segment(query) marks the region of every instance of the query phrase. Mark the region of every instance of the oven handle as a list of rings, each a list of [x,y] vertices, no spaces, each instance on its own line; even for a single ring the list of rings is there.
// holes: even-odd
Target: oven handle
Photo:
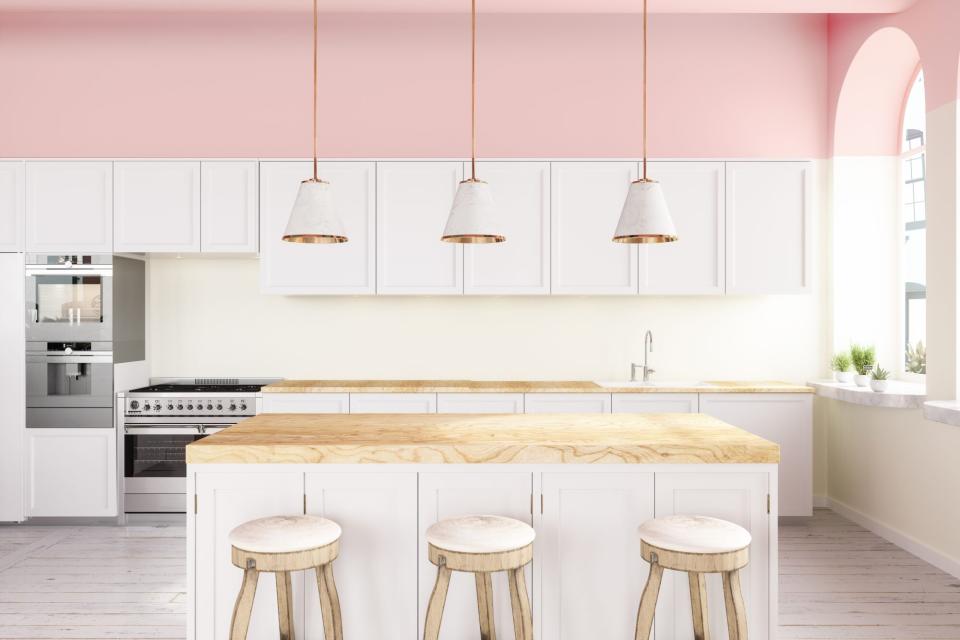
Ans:
[[[184,425],[161,425],[140,425],[134,426],[124,425],[124,433],[127,435],[201,435],[205,432],[203,426],[198,424]]]
[[[100,268],[82,267],[78,268],[66,267],[56,267],[44,266],[40,267],[32,266],[26,266],[25,271],[27,277],[46,276],[59,276],[63,275],[78,276],[93,276],[110,277],[114,274],[112,268]]]

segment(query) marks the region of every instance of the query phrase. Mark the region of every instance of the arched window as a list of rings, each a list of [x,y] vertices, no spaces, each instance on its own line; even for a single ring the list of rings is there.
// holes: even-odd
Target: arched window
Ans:
[[[905,347],[904,371],[908,374],[922,375],[926,373],[926,253],[925,181],[926,173],[925,157],[926,143],[926,117],[923,70],[916,75],[908,91],[904,108],[901,134],[902,200],[902,218],[905,232],[901,266],[901,289],[903,296],[903,336]]]

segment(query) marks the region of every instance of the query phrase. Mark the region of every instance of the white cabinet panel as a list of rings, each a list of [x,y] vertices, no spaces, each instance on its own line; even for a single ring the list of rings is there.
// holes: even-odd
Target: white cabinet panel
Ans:
[[[500,413],[511,414],[524,412],[524,401],[523,394],[517,393],[437,393],[437,413]]]
[[[350,406],[348,393],[264,393],[262,400],[262,413],[349,413]]]
[[[262,517],[281,515],[303,514],[304,477],[303,472],[257,473],[197,473],[196,480],[195,551],[197,588],[195,606],[196,638],[228,638],[234,604],[241,585],[243,571],[232,564],[228,534],[235,527],[247,521]],[[260,575],[248,634],[248,638],[276,638],[278,633],[277,603],[274,573],[264,573]],[[303,573],[293,573],[295,631],[298,638],[303,636]]]
[[[617,473],[559,472],[542,474],[542,514],[538,528],[537,551],[541,569],[541,625],[538,637],[559,639],[632,638],[635,630],[637,607],[649,567],[642,559],[636,532],[638,525],[654,516],[654,474],[638,472]]]
[[[441,519],[465,515],[488,514],[510,517],[532,524],[532,474],[528,472],[497,472],[451,472],[421,473],[419,483],[419,535],[418,539],[419,561],[419,636],[422,637],[422,628],[428,601],[436,580],[437,567],[429,562],[427,555],[426,531],[429,526]],[[468,573],[453,572],[445,605],[440,637],[446,640],[472,640],[479,637],[476,591],[474,576]],[[504,572],[493,574],[495,624],[498,637],[508,638],[513,636],[509,589]],[[536,609],[536,585],[531,584],[532,572],[528,564],[526,575],[528,591],[534,604],[534,618],[538,615]],[[540,562],[535,553],[534,565]]]
[[[301,182],[312,175],[312,164],[308,162],[261,162],[260,167],[260,279],[262,292],[276,294],[371,294],[375,292],[376,164],[371,162],[323,162],[318,166],[321,177],[330,182],[336,207],[349,242],[337,244],[304,244],[284,242],[282,238]]]
[[[688,473],[656,473],[656,517],[676,514],[711,516],[734,522],[751,532],[750,563],[740,572],[747,615],[750,638],[757,640],[772,640],[769,627],[770,518],[766,511],[768,487],[767,473],[706,472]],[[692,620],[687,575],[665,570],[655,620],[656,637],[680,640],[693,640]],[[707,575],[710,626],[713,639],[724,640],[728,638],[724,612],[724,600],[720,574]]]
[[[39,253],[109,253],[113,251],[113,162],[66,161],[62,162],[26,162],[26,251]]]
[[[115,429],[69,428],[49,428],[45,429],[27,429],[26,434],[26,461],[27,469],[25,514],[29,517],[47,516],[54,517],[108,517],[117,515],[118,482],[117,477],[116,434]]]
[[[779,516],[812,516],[813,500],[812,405],[813,397],[809,394],[701,394],[700,399],[700,411],[780,445],[781,457],[779,468]]]
[[[805,292],[809,290],[811,274],[811,198],[812,188],[811,166],[809,162],[727,162],[726,167],[726,226],[727,292],[733,294],[776,294]]]
[[[25,217],[24,213],[25,203],[24,195],[25,179],[24,163],[20,161],[6,161],[0,163],[0,252],[18,252],[23,251],[25,238]]]
[[[725,237],[724,162],[652,162],[649,166],[649,175],[660,182],[679,240],[671,243],[639,246],[639,293],[652,294],[687,295],[724,294],[725,250]]]
[[[256,253],[258,240],[258,163],[254,161],[202,161],[201,166],[201,248],[202,252],[221,253]]]
[[[417,472],[394,473],[358,472],[306,473],[307,513],[330,518],[339,524],[343,531],[340,554],[334,563],[334,573],[342,611],[344,637],[359,640],[381,640],[387,638],[406,638],[412,640],[417,636],[418,597],[417,592]],[[323,635],[318,593],[314,576],[307,572],[305,589],[306,639],[322,640]]]
[[[0,364],[0,522],[22,521],[23,517],[23,474],[25,413],[25,328],[23,311],[24,307],[24,258],[22,254],[2,253],[0,257],[0,300],[5,301],[0,307]]]
[[[636,245],[614,243],[612,239],[631,182],[637,178],[638,165],[634,162],[553,162],[551,170],[552,235],[551,266],[552,292],[556,294],[636,294],[638,290],[638,254]]]
[[[460,244],[441,242],[441,237],[462,173],[462,162],[379,162],[377,166],[377,292],[383,294],[460,294],[463,290],[462,265],[462,248]]]
[[[119,161],[114,164],[114,247],[116,252],[200,252],[200,163],[195,161],[186,162],[172,161]]]
[[[607,393],[529,393],[524,396],[525,413],[611,413],[611,394]]]
[[[437,413],[437,394],[433,393],[350,393],[350,413]]]
[[[480,162],[477,169],[479,178],[489,183],[498,214],[498,231],[507,237],[503,243],[464,246],[464,292],[468,294],[550,294],[550,190],[550,164],[546,162]],[[469,170],[469,164],[464,164],[464,176]]]
[[[612,413],[698,413],[698,394],[692,393],[617,393],[612,395]]]

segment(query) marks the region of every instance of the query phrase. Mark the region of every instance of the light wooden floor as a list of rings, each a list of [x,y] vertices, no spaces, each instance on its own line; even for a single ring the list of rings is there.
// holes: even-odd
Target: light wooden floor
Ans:
[[[148,639],[177,639],[185,637],[185,542],[183,525],[111,527],[0,527],[0,639]],[[780,526],[780,639],[960,640],[960,580],[942,572],[832,512],[820,510],[806,523]]]

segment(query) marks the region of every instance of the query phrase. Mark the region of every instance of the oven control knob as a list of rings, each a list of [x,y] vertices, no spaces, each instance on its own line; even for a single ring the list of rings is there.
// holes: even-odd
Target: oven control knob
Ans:
[[[234,412],[232,411],[236,411],[237,407],[236,404],[231,403],[229,406],[229,411]]]
[[[213,405],[208,403],[207,408],[208,411],[212,411],[213,409]]]
[[[133,399],[130,403],[130,409],[135,410],[137,410],[140,406],[138,401]]]
[[[151,408],[152,407],[148,404],[144,404],[143,409],[145,411],[149,411]]]
[[[174,406],[172,403],[168,403],[167,408],[167,410],[173,410]]]
[[[240,408],[241,411],[245,411],[247,410],[247,406],[245,403],[241,403]]]
[[[187,410],[191,411],[193,410],[193,406],[192,404],[188,404],[187,406]]]
[[[181,403],[177,405],[177,409],[178,411],[182,411],[183,409],[184,408],[182,403]]]
[[[160,411],[161,410],[161,406],[160,402],[156,402],[154,407],[156,411]]]
[[[222,411],[223,409],[223,405],[218,403],[217,408],[218,411]]]

